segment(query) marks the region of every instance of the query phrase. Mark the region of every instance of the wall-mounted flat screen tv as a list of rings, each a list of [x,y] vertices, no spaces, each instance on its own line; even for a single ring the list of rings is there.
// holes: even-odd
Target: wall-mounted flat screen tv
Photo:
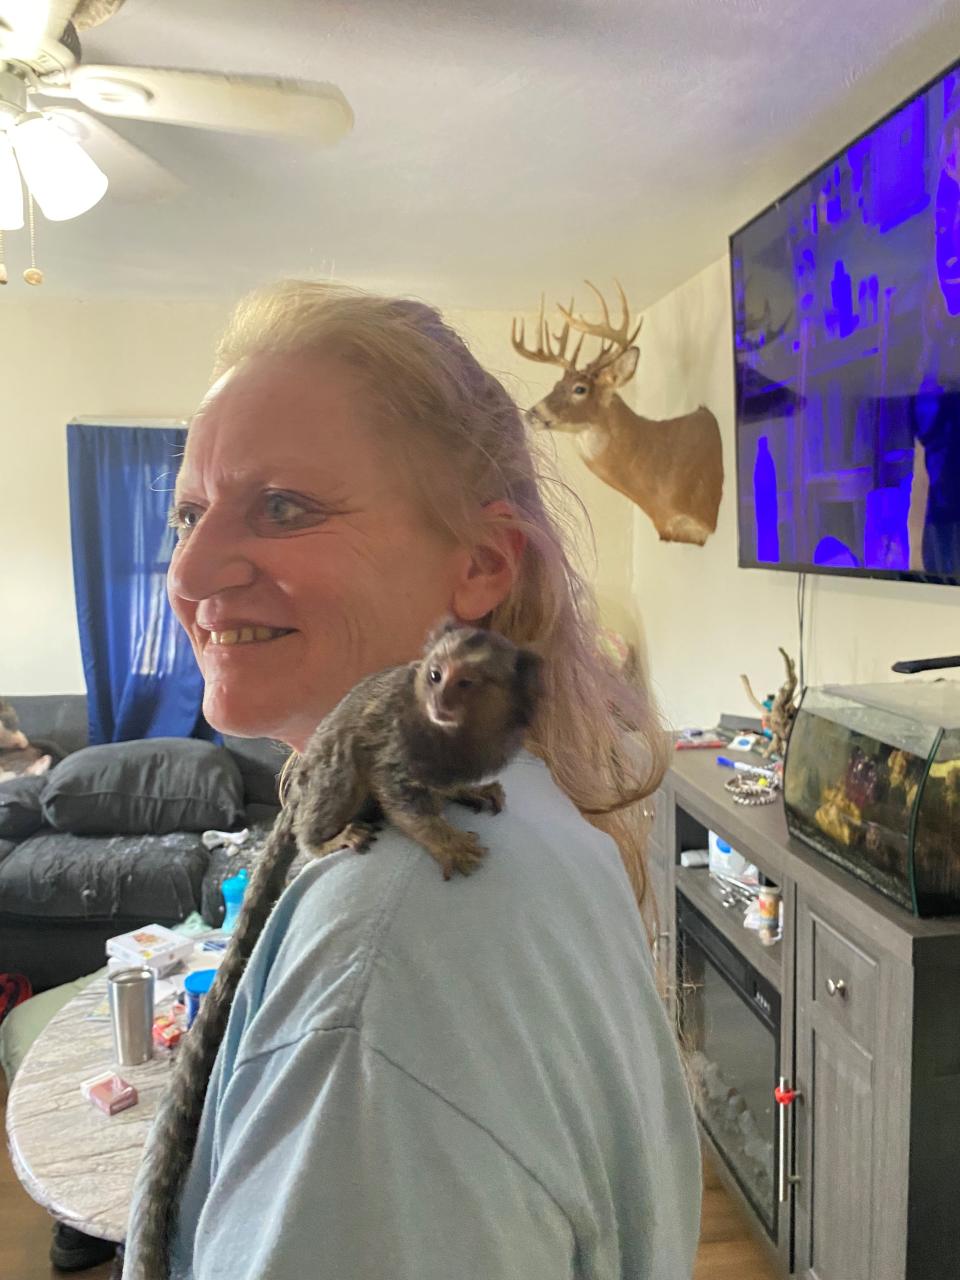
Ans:
[[[960,62],[878,123],[731,237],[736,413],[739,563],[751,567],[960,583]]]

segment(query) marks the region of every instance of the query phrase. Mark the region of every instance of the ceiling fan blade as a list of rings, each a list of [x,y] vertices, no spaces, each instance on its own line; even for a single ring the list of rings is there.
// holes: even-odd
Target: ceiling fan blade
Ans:
[[[59,39],[71,17],[76,0],[0,0],[0,60],[19,60],[32,64],[38,64],[43,72],[57,68],[53,65],[47,68],[45,59],[53,55],[55,65],[60,62],[55,53]]]
[[[125,0],[73,0],[73,9],[72,20],[77,30],[81,31],[91,29],[110,19],[122,6]]]
[[[44,111],[81,146],[108,177],[110,198],[129,203],[152,202],[170,198],[184,189],[184,184],[173,174],[137,147],[128,142],[103,122],[80,109],[58,106]]]
[[[179,70],[116,66],[81,65],[70,77],[70,92],[89,109],[108,115],[239,133],[303,138],[322,143],[334,143],[353,127],[353,111],[335,85],[257,76],[236,76]]]

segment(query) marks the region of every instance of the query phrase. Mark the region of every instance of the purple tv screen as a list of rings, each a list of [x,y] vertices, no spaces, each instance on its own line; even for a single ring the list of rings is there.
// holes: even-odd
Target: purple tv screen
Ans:
[[[960,583],[960,67],[958,63],[731,237],[736,402],[739,556],[741,566]]]

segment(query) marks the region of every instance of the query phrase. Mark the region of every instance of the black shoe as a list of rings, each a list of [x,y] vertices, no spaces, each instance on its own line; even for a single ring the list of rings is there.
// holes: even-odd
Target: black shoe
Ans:
[[[78,1271],[94,1267],[112,1259],[116,1252],[116,1243],[88,1235],[61,1222],[55,1222],[53,1230],[53,1237],[50,1250],[50,1260],[55,1268],[62,1271]]]

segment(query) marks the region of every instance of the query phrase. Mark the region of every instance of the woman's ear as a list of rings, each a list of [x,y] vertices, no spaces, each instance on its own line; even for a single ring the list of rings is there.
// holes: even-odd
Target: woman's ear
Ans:
[[[515,514],[512,505],[504,499],[485,504],[482,513],[482,532],[475,546],[471,549],[461,578],[454,591],[451,610],[462,621],[473,622],[488,615],[508,596],[516,580],[527,536],[512,522]]]

